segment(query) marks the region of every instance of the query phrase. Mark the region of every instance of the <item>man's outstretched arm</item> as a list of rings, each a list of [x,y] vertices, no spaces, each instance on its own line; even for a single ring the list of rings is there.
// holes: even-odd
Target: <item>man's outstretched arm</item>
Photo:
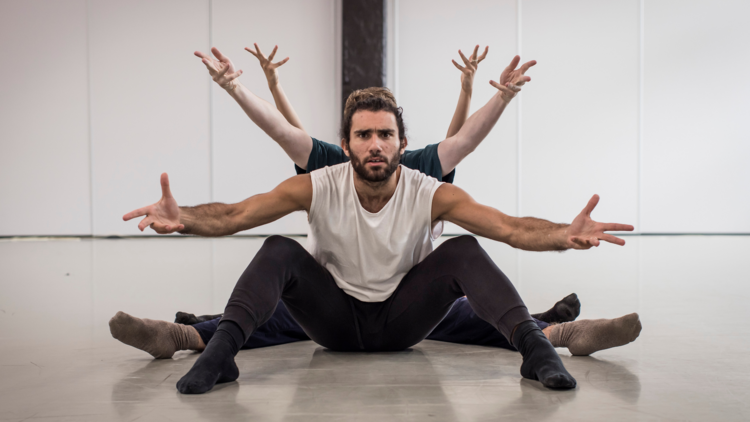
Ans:
[[[594,195],[584,209],[571,224],[559,224],[531,217],[520,218],[509,216],[493,208],[478,203],[462,189],[450,184],[443,184],[438,188],[433,199],[432,214],[433,221],[439,219],[452,222],[475,234],[508,244],[516,248],[533,251],[542,251],[576,249],[588,249],[594,246],[599,246],[601,240],[623,246],[626,241],[605,232],[610,231],[632,231],[634,226],[614,223],[601,223],[593,221],[589,216],[599,201],[599,195]]]
[[[527,62],[517,69],[516,68],[520,62],[520,56],[515,56],[508,67],[502,72],[499,82],[491,81],[489,82],[500,91],[484,106],[467,119],[455,135],[450,136],[439,144],[438,153],[441,163],[443,174],[447,174],[452,170],[481,143],[500,118],[506,107],[519,91],[523,85],[532,79],[524,74],[528,69],[536,64],[534,60]],[[460,54],[467,67],[474,66],[473,61]],[[459,69],[463,68],[454,62]]]
[[[270,192],[253,196],[241,202],[234,204],[213,203],[200,205],[193,207],[179,207],[171,192],[167,174],[163,173],[161,177],[162,197],[157,203],[135,210],[123,216],[124,222],[145,215],[137,227],[142,231],[148,226],[161,235],[178,232],[210,237],[230,235],[238,232],[267,224],[295,211],[309,210],[312,199],[312,183],[309,175],[295,176],[283,182]]]
[[[305,131],[290,124],[284,116],[270,104],[256,96],[236,79],[242,74],[242,70],[236,70],[231,60],[214,47],[211,51],[217,59],[215,59],[202,52],[195,52],[195,55],[201,58],[215,82],[229,93],[242,108],[251,120],[283,148],[289,157],[299,166],[306,167],[308,158],[312,147],[312,139]]]

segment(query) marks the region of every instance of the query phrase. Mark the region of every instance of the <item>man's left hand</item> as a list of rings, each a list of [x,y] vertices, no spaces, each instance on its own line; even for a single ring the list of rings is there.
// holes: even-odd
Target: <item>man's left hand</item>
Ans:
[[[593,221],[590,216],[591,213],[598,203],[600,198],[595,194],[590,200],[583,210],[566,230],[567,241],[567,247],[571,249],[588,249],[599,246],[601,240],[622,246],[625,245],[625,240],[604,232],[607,231],[633,231],[634,227],[630,225],[614,223],[601,223]]]

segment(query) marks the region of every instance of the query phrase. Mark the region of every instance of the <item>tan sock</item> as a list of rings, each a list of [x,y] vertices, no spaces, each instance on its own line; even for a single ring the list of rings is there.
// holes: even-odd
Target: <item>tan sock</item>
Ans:
[[[202,350],[205,346],[196,329],[191,326],[182,325],[164,321],[137,318],[123,312],[118,312],[109,322],[110,330],[113,337],[126,344],[146,352],[158,359],[164,359],[171,358],[175,352],[183,350]]]
[[[567,347],[571,354],[575,356],[586,356],[598,351],[627,344],[635,340],[640,334],[642,326],[637,313],[632,313],[619,318],[613,319],[582,320],[564,323],[552,326],[549,339],[554,347]]]

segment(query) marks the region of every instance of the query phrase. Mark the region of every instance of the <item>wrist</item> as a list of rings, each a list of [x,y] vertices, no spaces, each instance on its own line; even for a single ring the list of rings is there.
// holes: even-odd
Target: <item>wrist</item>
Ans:
[[[569,233],[570,225],[561,225],[560,233],[558,237],[557,250],[567,250],[573,247],[569,240],[570,236]]]
[[[230,95],[234,93],[240,85],[239,81],[235,79],[222,86],[221,86],[224,90],[230,94]]]

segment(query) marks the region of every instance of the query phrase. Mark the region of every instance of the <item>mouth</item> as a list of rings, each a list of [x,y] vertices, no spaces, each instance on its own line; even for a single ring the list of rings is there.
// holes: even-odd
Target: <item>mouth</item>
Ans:
[[[366,161],[366,164],[369,166],[375,166],[386,163],[384,159],[383,158],[375,157],[376,158],[371,158]]]

